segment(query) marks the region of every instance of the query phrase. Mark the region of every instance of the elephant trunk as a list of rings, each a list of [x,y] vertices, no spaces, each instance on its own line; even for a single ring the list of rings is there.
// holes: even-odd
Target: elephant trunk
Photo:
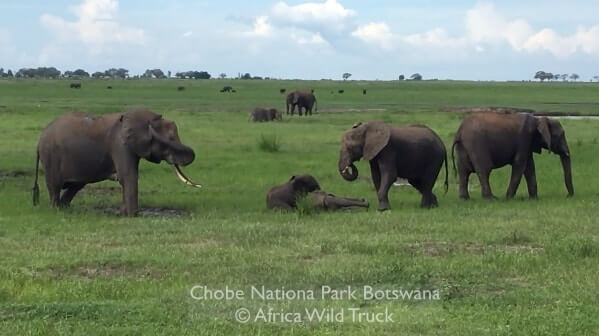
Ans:
[[[563,170],[564,176],[564,181],[568,192],[568,196],[573,196],[574,192],[572,181],[571,166],[571,162],[569,153],[564,154],[560,155],[560,158]]]
[[[341,150],[340,157],[338,165],[338,169],[340,174],[344,179],[348,181],[352,181],[356,180],[359,174],[357,167],[356,168],[351,159],[349,154],[346,150]]]

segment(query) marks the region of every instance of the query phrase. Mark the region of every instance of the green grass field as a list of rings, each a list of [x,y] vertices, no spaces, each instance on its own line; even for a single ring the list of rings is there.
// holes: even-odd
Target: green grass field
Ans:
[[[444,196],[441,178],[435,189],[441,207],[427,211],[419,208],[420,195],[410,187],[394,187],[390,193],[392,211],[378,213],[375,193],[370,185],[368,163],[358,162],[362,178],[349,184],[336,172],[340,135],[356,121],[383,120],[394,124],[425,123],[435,130],[449,147],[463,114],[439,111],[472,106],[510,106],[554,112],[599,113],[599,84],[455,82],[433,81],[414,82],[180,81],[176,80],[84,81],[82,90],[69,89],[67,81],[0,81],[0,335],[315,335],[595,335],[599,329],[599,224],[598,180],[599,120],[562,120],[571,149],[575,197],[567,198],[558,156],[547,154],[535,155],[539,195],[535,202],[527,198],[524,180],[514,201],[483,201],[474,175],[470,202],[458,201],[456,179],[450,175],[450,191]],[[30,205],[36,142],[43,127],[56,116],[78,109],[98,114],[123,111],[132,107],[147,107],[177,122],[182,141],[196,150],[196,159],[184,172],[205,187],[199,190],[180,184],[167,164],[141,163],[140,206],[157,210],[160,215],[125,218],[109,213],[121,200],[119,184],[109,181],[87,186],[64,212],[51,208],[42,176],[40,207]],[[325,190],[344,196],[363,197],[371,202],[371,210],[346,213],[273,213],[265,209],[266,190],[296,174],[312,173]],[[283,123],[248,123],[248,113],[256,106],[285,107],[280,88],[315,88],[319,113],[309,118],[284,118]],[[337,289],[371,286],[377,289],[439,291],[438,300],[382,300],[320,298],[322,285]],[[290,313],[318,309],[343,313],[344,322],[308,321],[301,323],[255,320],[259,313],[268,311]],[[315,300],[264,300],[250,297],[251,286],[278,289],[316,291]],[[193,299],[189,292],[194,285],[242,290],[247,296],[242,300]],[[372,323],[353,319],[352,307],[363,313],[392,312],[393,322]],[[503,196],[507,187],[509,167],[492,172],[494,195]],[[272,153],[259,148],[261,137],[278,138],[280,150]],[[235,313],[245,307],[252,317],[249,323],[236,322]],[[223,85],[232,85],[238,93],[218,93]],[[186,91],[176,91],[178,85],[186,85]]]

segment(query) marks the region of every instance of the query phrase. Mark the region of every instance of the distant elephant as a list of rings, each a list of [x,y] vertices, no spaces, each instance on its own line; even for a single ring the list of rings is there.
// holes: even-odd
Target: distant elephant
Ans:
[[[93,183],[116,177],[122,186],[123,210],[128,216],[135,216],[138,209],[138,168],[141,157],[156,164],[164,160],[173,166],[178,177],[187,184],[198,186],[185,177],[178,166],[191,164],[195,157],[194,151],[181,143],[175,123],[147,110],[133,110],[122,114],[112,114],[97,116],[79,112],[71,113],[58,117],[45,128],[40,137],[37,148],[36,175],[33,190],[33,201],[36,206],[39,202],[38,172],[40,159],[44,168],[46,184],[52,205],[58,207],[68,207],[75,194],[89,183]]]
[[[316,98],[312,92],[304,91],[295,91],[287,94],[286,99],[286,114],[290,114],[293,115],[295,110],[296,105],[298,108],[298,114],[302,117],[302,108],[305,109],[305,115],[312,115],[312,108],[314,107],[316,113],[317,109],[317,103]],[[291,106],[291,111],[289,110]]]
[[[233,88],[230,86],[225,86],[219,91],[222,92],[234,92]]]
[[[358,171],[353,163],[363,157],[369,161],[373,183],[377,193],[380,211],[389,210],[388,190],[398,177],[405,179],[422,194],[420,206],[425,207],[438,206],[438,201],[432,191],[440,170],[445,161],[445,193],[448,188],[448,174],[446,150],[443,142],[435,132],[423,125],[400,126],[390,126],[381,121],[375,121],[364,123],[357,123],[349,130],[344,133],[341,140],[341,147],[338,168],[342,177],[350,182],[358,178]]]
[[[314,177],[310,175],[302,175],[296,176],[294,175],[285,183],[272,187],[267,194],[266,201],[268,209],[272,209],[277,208],[287,210],[294,210],[296,207],[296,203],[297,199],[304,196],[308,193],[312,192],[316,190],[320,190],[320,186]]]
[[[70,88],[74,88],[79,89],[81,88],[81,83],[71,83],[70,86]]]
[[[468,182],[471,173],[476,173],[480,181],[482,197],[488,199],[494,199],[489,183],[490,170],[510,164],[512,168],[510,181],[506,194],[506,198],[513,198],[524,174],[528,188],[529,197],[537,198],[537,186],[533,153],[541,153],[542,147],[560,156],[566,188],[570,197],[575,193],[572,183],[570,154],[566,139],[565,133],[559,121],[550,119],[546,117],[536,117],[527,113],[476,112],[471,114],[464,119],[455,136],[452,148],[452,162],[455,170],[454,147],[458,156],[459,195],[460,199],[469,199]]]
[[[185,87],[183,86],[178,86],[177,89],[179,91],[184,91],[185,89]]]
[[[282,112],[274,108],[269,108],[257,107],[251,112],[250,116],[250,120],[257,122],[262,122],[271,121],[275,120],[280,121],[282,120]]]
[[[309,198],[313,208],[318,211],[327,211],[348,210],[358,208],[368,208],[369,204],[367,200],[361,199],[339,197],[321,190],[317,190],[308,194],[307,197]]]

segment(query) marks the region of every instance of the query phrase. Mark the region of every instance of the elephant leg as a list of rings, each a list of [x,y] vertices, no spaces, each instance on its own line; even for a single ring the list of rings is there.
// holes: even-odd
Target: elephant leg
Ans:
[[[376,189],[377,193],[380,188],[381,181],[381,177],[379,168],[378,164],[374,161],[369,161],[371,172],[372,181],[374,185],[375,191]]]
[[[420,207],[425,208],[429,208],[438,206],[438,202],[436,196],[432,192],[432,187],[431,183],[427,183],[420,179],[408,179],[408,182],[422,194],[421,200]]]
[[[463,149],[460,149],[458,144],[458,148],[456,148],[458,156],[458,161],[457,165],[459,181],[459,198],[463,200],[467,200],[470,198],[469,193],[468,187],[470,174],[473,172],[472,165],[467,155],[463,153]]]
[[[388,197],[388,192],[390,188],[397,178],[397,170],[393,162],[383,162],[379,161],[379,168],[381,176],[381,183],[377,193],[378,198],[379,202],[379,211],[389,210],[390,208]]]
[[[72,200],[77,193],[77,192],[81,190],[85,185],[84,183],[71,183],[63,193],[61,197],[60,196],[59,205],[61,207],[69,207]]]
[[[527,162],[516,162],[512,164],[512,169],[511,173],[510,182],[506,194],[506,199],[510,199],[514,197],[516,193],[521,180],[523,174],[528,164]]]
[[[368,207],[368,203],[363,199],[359,199],[340,197],[335,196],[331,195],[327,195],[324,202],[325,202],[326,209],[331,210],[347,209],[351,208],[360,207]]]
[[[303,115],[302,110],[302,106],[300,105],[298,105],[298,115],[301,116]]]
[[[120,211],[129,216],[136,216],[138,209],[138,171],[139,159],[131,158],[127,158],[117,164],[117,173],[119,181],[122,187],[123,205]]]
[[[46,177],[46,184],[51,204],[54,207],[59,207],[60,205],[60,201],[61,183],[59,183],[53,179],[49,176],[51,174],[47,174]]]
[[[488,169],[483,169],[477,170],[477,175],[478,175],[481,187],[481,193],[483,198],[486,199],[497,199],[492,193],[489,181],[489,178],[491,169],[486,168]]]
[[[529,159],[526,167],[524,173],[526,179],[529,196],[529,198],[536,199],[537,197],[537,185],[534,160],[531,156]]]

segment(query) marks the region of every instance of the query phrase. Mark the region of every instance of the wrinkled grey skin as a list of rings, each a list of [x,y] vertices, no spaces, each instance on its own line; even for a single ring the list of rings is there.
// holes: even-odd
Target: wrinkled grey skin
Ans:
[[[175,166],[184,166],[193,162],[195,155],[193,150],[181,143],[175,123],[147,110],[134,110],[121,114],[112,114],[97,116],[79,112],[63,115],[51,122],[43,131],[38,142],[36,168],[36,178],[34,184],[34,206],[39,200],[39,191],[37,180],[39,161],[43,164],[46,183],[52,205],[58,207],[68,207],[75,194],[87,184],[109,179],[115,175],[122,187],[123,203],[122,211],[129,216],[135,216],[138,209],[138,168],[141,157],[156,164],[164,160]]]
[[[313,191],[306,196],[310,198],[313,207],[318,211],[327,211],[350,210],[357,208],[369,208],[369,203],[364,198],[360,199],[340,197],[334,195],[321,190]]]
[[[379,211],[389,210],[388,190],[398,177],[407,179],[410,184],[422,194],[420,206],[428,208],[438,205],[437,199],[432,191],[441,168],[445,161],[445,189],[447,193],[448,183],[447,156],[444,144],[437,134],[428,127],[420,125],[404,126],[400,127],[388,125],[381,121],[375,121],[364,123],[358,123],[342,135],[338,168],[342,177],[350,182],[358,178],[358,171],[353,162],[363,158],[369,161],[373,183],[376,190],[379,203]]]
[[[274,108],[270,108],[256,107],[250,114],[250,120],[256,122],[262,122],[271,121],[275,120],[280,121],[282,120],[282,112]]]
[[[455,136],[452,148],[452,159],[455,167],[455,159],[453,153],[455,148],[458,161],[457,170],[459,177],[459,198],[469,200],[468,183],[470,173],[476,173],[480,181],[482,197],[486,199],[494,199],[489,183],[490,170],[510,164],[512,168],[510,181],[506,194],[507,199],[513,198],[516,192],[523,175],[526,180],[530,198],[537,198],[537,185],[533,153],[541,153],[542,147],[560,156],[564,176],[564,180],[569,196],[574,195],[574,189],[572,183],[570,153],[564,131],[559,121],[543,117],[536,117],[526,113],[475,112],[466,117],[461,124]]]
[[[316,190],[320,190],[320,186],[314,177],[310,175],[300,175],[298,176],[293,176],[285,183],[272,187],[267,194],[266,201],[268,209],[273,209],[277,208],[291,211],[295,209],[297,199],[306,195],[307,194]]]
[[[312,115],[312,110],[314,107],[314,111],[317,112],[317,103],[315,95],[310,91],[294,91],[287,94],[286,99],[286,114],[290,114],[293,115],[295,110],[296,105],[298,108],[298,114],[302,117],[302,109],[304,109],[306,115]]]

